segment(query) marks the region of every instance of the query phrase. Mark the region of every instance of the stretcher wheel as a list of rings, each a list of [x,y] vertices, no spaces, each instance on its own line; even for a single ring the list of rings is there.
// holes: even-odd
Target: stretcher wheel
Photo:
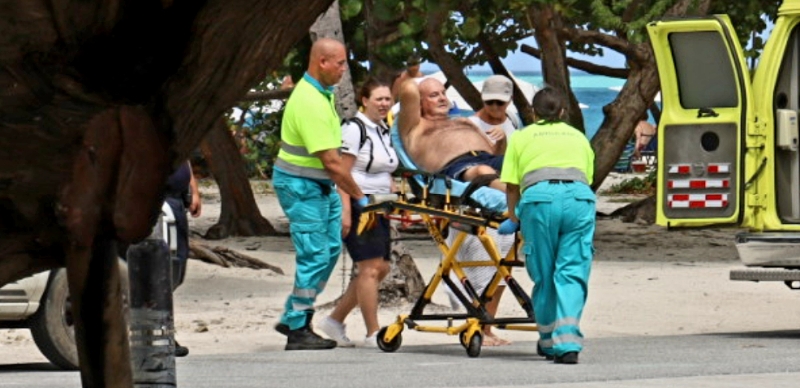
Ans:
[[[380,349],[385,352],[395,352],[401,346],[402,342],[402,333],[398,333],[391,341],[387,342],[383,339],[388,329],[388,327],[382,327],[377,334],[377,344]]]
[[[459,339],[462,346],[466,349],[468,348],[467,336],[466,331],[462,331],[459,335]]]
[[[480,354],[483,340],[483,336],[481,332],[477,332],[470,338],[469,343],[466,347],[467,353],[469,357],[474,358],[479,356]]]

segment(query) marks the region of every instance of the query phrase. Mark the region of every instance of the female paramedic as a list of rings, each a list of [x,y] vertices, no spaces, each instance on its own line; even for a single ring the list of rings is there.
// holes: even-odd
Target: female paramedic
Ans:
[[[391,255],[389,220],[380,215],[375,215],[374,223],[358,236],[357,231],[361,214],[358,207],[353,205],[354,200],[339,189],[343,205],[343,228],[344,242],[357,270],[357,276],[350,281],[347,289],[332,313],[317,326],[341,347],[356,346],[346,335],[344,320],[357,304],[360,308],[366,327],[365,346],[377,347],[376,337],[379,327],[377,314],[380,282],[388,274]],[[362,109],[354,118],[345,122],[342,127],[343,148],[342,153],[344,165],[350,167],[355,181],[366,195],[387,194],[394,192],[392,173],[398,166],[398,158],[390,140],[389,129],[385,121],[393,102],[389,85],[371,77],[364,83],[359,92]]]
[[[537,346],[537,353],[560,364],[577,364],[583,340],[579,325],[586,298],[593,251],[593,238],[595,227],[595,195],[590,187],[593,177],[594,154],[586,135],[560,120],[564,112],[564,97],[553,88],[545,88],[534,95],[532,103],[535,117],[534,124],[514,133],[510,138],[502,170],[501,181],[507,184],[507,197],[510,216],[497,230],[502,234],[511,234],[520,229],[524,240],[523,251],[526,256],[526,268],[534,283],[532,299],[540,337]]]

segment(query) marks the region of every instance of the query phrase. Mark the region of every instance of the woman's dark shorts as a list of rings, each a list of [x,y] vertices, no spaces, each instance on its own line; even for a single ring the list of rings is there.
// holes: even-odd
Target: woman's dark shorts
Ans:
[[[361,235],[357,235],[361,212],[355,201],[351,199],[351,226],[349,234],[344,239],[344,243],[353,261],[358,262],[371,259],[380,258],[384,258],[384,260],[390,260],[391,256],[390,223],[383,215],[376,214],[376,221],[372,227],[363,231]]]

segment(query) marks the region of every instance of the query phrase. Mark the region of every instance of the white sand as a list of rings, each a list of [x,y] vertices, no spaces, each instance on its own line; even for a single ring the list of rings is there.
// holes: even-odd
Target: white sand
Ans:
[[[733,244],[734,230],[669,231],[661,227],[599,218],[595,243],[597,252],[590,284],[590,294],[582,325],[587,338],[618,336],[660,335],[796,329],[800,308],[795,294],[779,283],[763,284],[728,281],[728,271],[739,266]],[[272,329],[280,314],[286,297],[292,288],[294,265],[293,247],[287,237],[236,237],[207,243],[211,245],[223,245],[281,267],[287,275],[278,275],[270,271],[219,267],[190,260],[186,283],[175,293],[177,339],[195,354],[240,353],[282,348],[286,339]],[[45,362],[31,340],[28,330],[0,330],[0,357],[5,363]],[[432,275],[438,262],[437,251],[431,242],[405,242],[426,281]],[[204,205],[202,218],[190,220],[193,230],[202,232],[215,222],[219,212],[219,200],[213,188],[203,186]],[[262,212],[278,228],[285,228],[285,221],[273,195],[258,194],[257,199]],[[458,339],[441,334],[406,332],[403,343],[453,343]],[[340,295],[345,285],[341,271],[337,271],[329,282],[329,287],[318,300],[320,304],[333,300]],[[351,339],[361,339],[365,335],[363,322],[357,309],[346,321]],[[397,315],[410,312],[410,305],[381,309],[380,320],[383,325],[391,323]],[[502,299],[500,313],[509,316],[522,316],[514,298],[506,297]],[[521,332],[499,332],[501,336],[517,341],[535,340],[536,334]],[[531,283],[524,269],[514,269],[515,277],[526,291],[531,289]],[[443,290],[438,290],[433,300],[445,312],[449,304]],[[625,205],[603,195],[601,203],[613,207]],[[316,320],[330,311],[318,311]],[[256,185],[262,193],[264,185]]]

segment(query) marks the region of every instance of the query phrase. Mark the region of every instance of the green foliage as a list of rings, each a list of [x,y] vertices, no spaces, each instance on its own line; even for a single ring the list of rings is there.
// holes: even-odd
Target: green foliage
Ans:
[[[342,19],[350,19],[358,15],[362,11],[363,5],[363,1],[344,1],[340,3],[340,14]]]
[[[272,167],[280,147],[280,129],[284,108],[283,101],[258,101],[248,105],[242,105],[238,107],[242,112],[241,116],[234,117],[233,112],[229,112],[229,125],[240,148],[247,173],[250,178],[267,178],[272,176]],[[280,79],[272,75],[253,88],[258,91],[273,90],[280,86]]]
[[[609,194],[644,194],[651,195],[655,194],[656,190],[657,179],[656,170],[654,170],[644,177],[635,177],[624,180],[618,184],[612,185],[610,189],[605,193]]]

